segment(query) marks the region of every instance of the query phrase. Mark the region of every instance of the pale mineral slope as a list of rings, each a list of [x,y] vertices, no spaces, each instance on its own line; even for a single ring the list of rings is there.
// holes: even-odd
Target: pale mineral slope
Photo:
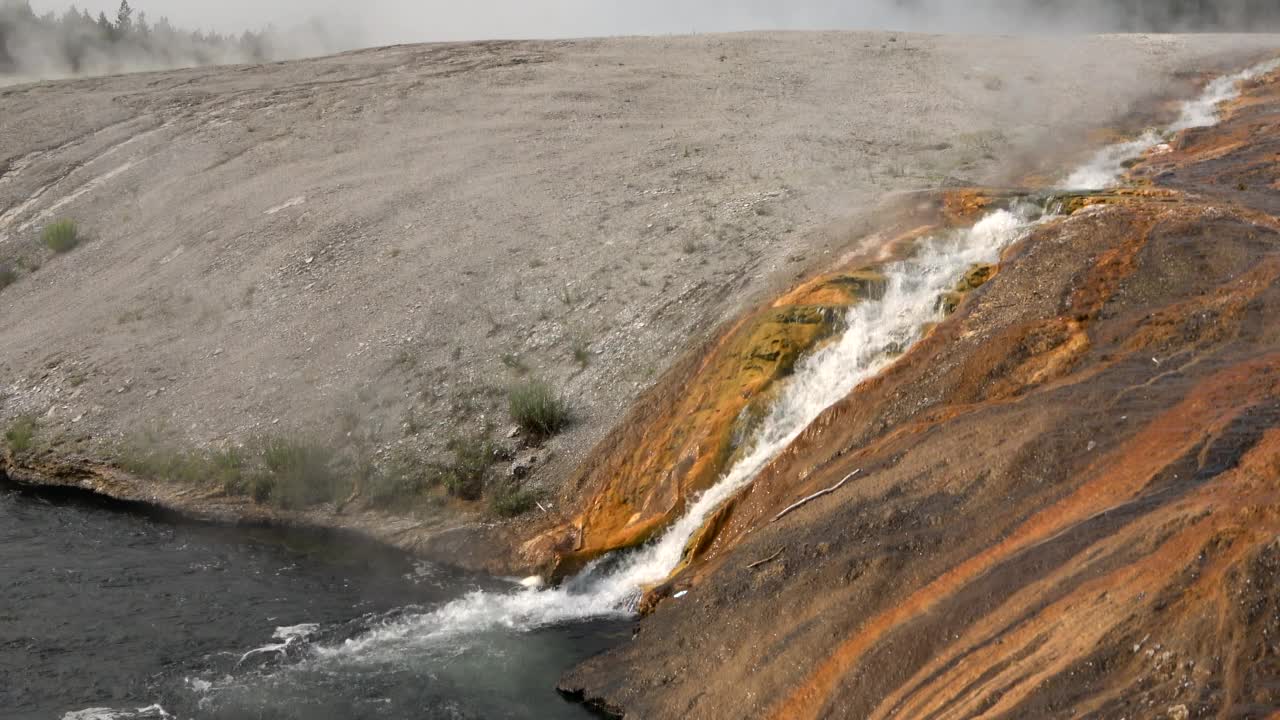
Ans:
[[[850,33],[786,33],[404,46],[273,65],[214,68],[29,85],[0,89],[0,263],[40,266],[0,293],[0,416],[33,413],[66,438],[64,451],[90,450],[153,427],[193,446],[237,442],[267,433],[328,431],[340,413],[350,413],[383,442],[439,452],[446,438],[490,423],[507,426],[502,389],[520,377],[519,364],[565,391],[580,421],[547,448],[534,481],[551,489],[679,354],[731,315],[842,251],[856,219],[887,192],[970,182],[998,183],[1040,167],[1064,167],[1061,151],[1088,152],[1083,130],[1116,124],[1145,98],[1193,93],[1193,73],[1243,61],[1275,37],[1117,36],[1064,40]],[[42,224],[61,216],[78,220],[90,242],[55,258],[37,243]],[[589,348],[585,369],[572,355]],[[418,434],[402,432],[410,416]]]

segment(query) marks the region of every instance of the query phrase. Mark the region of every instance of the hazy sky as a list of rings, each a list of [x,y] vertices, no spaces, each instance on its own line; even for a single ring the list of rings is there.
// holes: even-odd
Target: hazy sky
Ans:
[[[271,22],[283,28],[318,16],[336,26],[358,26],[368,43],[404,41],[512,37],[565,37],[620,34],[656,34],[771,29],[902,27],[902,17],[888,8],[894,0],[461,0],[196,0],[130,0],[136,10],[145,10],[152,20],[166,15],[177,26],[224,31],[255,30]],[[79,0],[77,6],[95,14],[102,9],[113,17],[120,0]],[[31,0],[37,12],[66,10],[66,0]],[[991,0],[947,2],[951,7],[980,5]],[[341,27],[350,32],[357,27]]]
[[[137,10],[145,10],[152,19],[167,15],[177,26],[227,32],[261,28],[270,23],[284,30],[316,17],[325,20],[349,45],[460,39],[574,37],[601,35],[691,33],[765,29],[879,29],[976,32],[1023,30],[1054,32],[1124,26],[1120,18],[1137,7],[1156,8],[1162,3],[1077,0],[1056,3],[1043,0],[131,0]],[[96,14],[101,9],[113,17],[120,0],[79,0],[79,6]],[[37,11],[66,10],[66,0],[31,0]],[[1244,7],[1246,0],[1217,0],[1222,6]]]

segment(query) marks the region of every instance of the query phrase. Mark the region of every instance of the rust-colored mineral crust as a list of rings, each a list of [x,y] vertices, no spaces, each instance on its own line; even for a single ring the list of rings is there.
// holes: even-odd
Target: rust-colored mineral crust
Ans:
[[[827,410],[696,538],[697,558],[676,577],[683,597],[657,595],[636,639],[571,671],[562,687],[643,718],[1275,718],[1280,711],[1280,166],[1280,83],[1274,75],[1251,85],[1218,127],[1186,132],[1132,167],[1133,189],[1063,198],[1064,217],[1039,225],[994,268],[975,267],[956,290],[982,286],[900,360]],[[579,528],[602,528],[602,520],[634,510],[641,532],[601,538],[639,541],[679,511],[681,494],[704,486],[731,451],[732,428],[752,400],[738,389],[761,389],[782,374],[752,358],[786,332],[769,330],[788,306],[771,308],[744,321],[709,356],[683,407],[669,416],[690,421],[634,429],[648,438],[615,468],[646,466],[610,491],[616,510],[588,507]],[[777,512],[856,471],[848,484],[773,523]],[[983,205],[980,194],[952,197],[945,212],[962,218]],[[819,341],[825,331],[808,333],[785,347]]]
[[[569,521],[542,532],[523,545],[523,554],[530,565],[552,567],[555,575],[570,573],[601,554],[643,543],[678,517],[690,496],[708,488],[736,458],[774,398],[779,382],[791,374],[798,359],[835,334],[848,307],[862,300],[879,298],[885,290],[885,277],[876,269],[888,260],[857,257],[850,266],[819,275],[791,289],[766,306],[747,314],[721,336],[693,368],[677,368],[660,389],[664,407],[650,408],[642,424],[624,423],[624,432],[604,443],[573,485],[587,495],[580,511]],[[917,240],[951,223],[959,206],[985,207],[996,201],[970,190],[946,195],[929,211],[937,215],[928,224],[908,223],[911,228],[885,243],[903,253]],[[974,267],[945,300],[953,311],[963,295],[981,286],[997,272],[994,265]],[[713,528],[700,533],[690,548],[693,555],[710,545],[716,535]],[[720,515],[718,525],[724,522],[727,512]]]

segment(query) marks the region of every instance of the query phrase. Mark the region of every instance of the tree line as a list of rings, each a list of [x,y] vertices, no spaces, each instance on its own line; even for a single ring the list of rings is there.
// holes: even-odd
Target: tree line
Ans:
[[[1039,30],[1063,29],[1072,31],[1115,32],[1235,32],[1272,31],[1280,29],[1280,0],[1070,0],[965,0],[965,4],[953,0],[894,0],[896,7],[926,17],[942,12],[964,11],[1001,20],[1006,27]]]
[[[152,21],[144,10],[134,8],[127,0],[123,0],[113,17],[103,12],[94,16],[73,6],[63,13],[36,14],[27,0],[0,0],[0,75],[39,78],[240,62],[259,62],[332,50],[333,44],[323,28],[315,23],[303,30],[283,33],[270,29],[259,32],[247,31],[239,35],[184,30],[173,26],[165,16]]]

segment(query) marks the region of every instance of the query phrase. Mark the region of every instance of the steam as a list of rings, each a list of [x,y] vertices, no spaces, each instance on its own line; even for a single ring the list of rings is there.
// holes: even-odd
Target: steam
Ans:
[[[214,3],[191,0],[150,0],[178,26],[199,30],[199,35],[179,32],[158,40],[159,48],[146,52],[107,46],[82,31],[35,32],[31,23],[5,33],[5,25],[28,0],[0,0],[0,75],[42,78],[195,65],[276,60],[395,43],[512,38],[556,38],[623,35],[650,35],[765,30],[862,29],[962,33],[1030,33],[1255,31],[1280,30],[1280,3],[1266,0],[1083,0],[1069,3],[1046,0],[709,0],[693,3],[682,0],[654,0],[642,3],[605,0],[481,0],[463,3],[441,0],[373,0],[356,6],[343,0],[226,0]],[[95,21],[99,12],[114,20],[119,0],[80,0]],[[64,17],[66,0],[31,0],[36,13],[56,13],[50,20]],[[277,29],[254,34],[254,42],[243,43],[242,31],[266,27]],[[210,43],[210,32],[220,34]]]

